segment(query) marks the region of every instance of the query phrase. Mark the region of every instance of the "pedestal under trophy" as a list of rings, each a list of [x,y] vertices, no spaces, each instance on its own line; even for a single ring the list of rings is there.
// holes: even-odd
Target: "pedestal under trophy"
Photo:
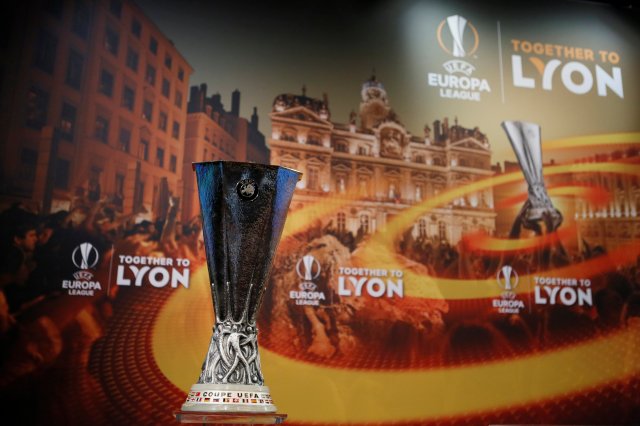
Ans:
[[[196,174],[202,214],[205,250],[215,313],[215,323],[208,351],[197,383],[193,385],[182,408],[181,414],[195,412],[239,414],[246,413],[275,413],[276,409],[263,378],[258,350],[256,319],[266,286],[273,259],[283,229],[288,208],[301,173],[283,167],[243,163],[218,161],[192,164]]]

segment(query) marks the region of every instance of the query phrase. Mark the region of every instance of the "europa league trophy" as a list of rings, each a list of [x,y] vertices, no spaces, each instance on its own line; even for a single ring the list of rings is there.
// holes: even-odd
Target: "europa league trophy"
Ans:
[[[216,161],[192,164],[196,173],[203,221],[204,242],[216,320],[208,351],[197,383],[192,386],[181,412],[242,414],[275,413],[276,409],[263,378],[258,350],[256,319],[266,287],[270,270],[296,184],[301,176],[299,172],[282,167],[245,163]]]
[[[505,121],[500,124],[506,132],[517,158],[528,186],[528,199],[525,203],[519,215],[523,225],[526,229],[540,230],[539,222],[546,222],[548,231],[554,231],[560,226],[563,220],[562,214],[553,205],[545,187],[542,170],[543,166],[541,145],[540,126],[536,124],[518,121]]]

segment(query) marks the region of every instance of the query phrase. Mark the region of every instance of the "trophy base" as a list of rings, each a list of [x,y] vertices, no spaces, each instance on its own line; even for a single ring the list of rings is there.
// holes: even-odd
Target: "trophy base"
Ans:
[[[177,422],[184,423],[211,424],[250,424],[254,425],[263,424],[281,424],[285,422],[288,414],[266,413],[219,413],[199,412],[191,411],[187,412],[183,411],[174,412]]]
[[[185,402],[181,408],[182,412],[232,413],[275,413],[277,409],[272,400],[268,386],[250,385],[226,384],[210,384],[193,384]]]
[[[545,206],[546,207],[533,207],[529,210],[527,212],[524,219],[528,222],[536,222],[543,221],[546,215],[550,216],[554,229],[557,229],[561,224],[563,220],[562,216],[559,211],[552,206],[550,208]]]

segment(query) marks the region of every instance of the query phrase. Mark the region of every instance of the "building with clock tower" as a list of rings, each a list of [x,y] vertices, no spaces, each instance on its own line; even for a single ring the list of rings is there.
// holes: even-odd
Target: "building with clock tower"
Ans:
[[[332,121],[327,95],[319,100],[306,95],[282,94],[276,96],[270,116],[272,123],[272,134],[269,140],[272,164],[287,166],[302,171],[303,177],[291,203],[294,209],[335,202],[337,207],[322,220],[324,227],[332,228],[339,233],[367,234],[375,232],[404,210],[452,188],[463,186],[492,175],[490,146],[487,137],[477,128],[466,128],[458,124],[457,119],[450,126],[448,118],[434,121],[431,126],[426,125],[421,135],[415,135],[406,128],[392,109],[384,86],[374,76],[362,84],[359,114],[352,110],[347,124]],[[409,228],[414,237],[421,237],[456,244],[465,233],[481,231],[492,235],[495,231],[495,215],[492,188],[465,194],[435,208],[416,220]]]

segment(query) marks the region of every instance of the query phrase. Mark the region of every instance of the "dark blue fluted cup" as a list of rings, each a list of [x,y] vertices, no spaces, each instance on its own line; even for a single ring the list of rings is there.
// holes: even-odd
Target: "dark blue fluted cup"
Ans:
[[[217,161],[192,164],[196,174],[202,217],[204,242],[216,321],[209,348],[197,383],[193,385],[182,410],[186,411],[271,413],[276,411],[261,371],[258,349],[256,319],[266,287],[273,260],[284,226],[287,213],[296,184],[302,173],[283,167],[248,163]]]

